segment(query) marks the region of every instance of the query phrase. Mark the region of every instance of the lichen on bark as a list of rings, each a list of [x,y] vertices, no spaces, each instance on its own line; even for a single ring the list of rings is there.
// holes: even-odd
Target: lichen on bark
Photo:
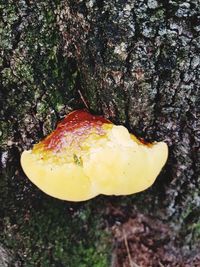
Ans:
[[[1,158],[0,189],[0,253],[8,250],[12,257],[5,257],[3,265],[8,266],[91,266],[107,266],[108,252],[106,246],[107,234],[101,230],[100,212],[96,214],[91,205],[83,204],[79,206],[52,199],[40,192],[26,180],[20,166],[20,154],[23,149],[29,148],[35,143],[54,129],[59,119],[74,108],[78,108],[80,104],[76,87],[77,79],[76,61],[71,57],[64,56],[62,52],[62,42],[56,21],[56,11],[59,6],[59,1],[2,1],[0,5],[1,20],[0,25],[1,44],[0,79],[1,86],[0,93],[0,141],[1,149],[0,154]]]
[[[42,266],[57,266],[58,263],[70,266],[108,266],[107,240],[102,233],[102,214],[106,214],[106,221],[117,231],[126,220],[138,222],[135,212],[143,213],[149,218],[171,229],[163,240],[175,240],[167,245],[176,246],[176,255],[186,258],[198,252],[200,232],[199,209],[199,161],[199,112],[200,60],[199,56],[200,46],[200,31],[199,22],[200,8],[198,0],[184,1],[159,1],[155,0],[141,1],[122,0],[101,1],[97,0],[37,1],[10,1],[1,1],[0,10],[1,17],[0,28],[1,41],[0,78],[1,87],[0,92],[0,135],[1,153],[0,208],[3,215],[1,219],[1,243],[10,249],[17,265],[34,266],[38,264]],[[134,133],[149,140],[165,140],[169,145],[170,153],[167,165],[159,177],[155,185],[149,190],[136,196],[125,198],[98,198],[86,204],[72,205],[51,199],[41,193],[24,178],[19,162],[20,154],[23,149],[28,148],[52,130],[60,118],[73,109],[83,107],[87,103],[90,111],[104,115],[116,123],[124,124]],[[109,209],[114,205],[118,211],[113,214]],[[79,236],[84,232],[82,244]],[[139,220],[143,225],[148,219]]]
[[[200,172],[199,157],[199,107],[200,65],[199,48],[200,34],[199,21],[200,7],[197,1],[119,1],[79,1],[75,4],[69,0],[66,12],[63,16],[57,18],[58,24],[65,43],[63,49],[66,54],[70,51],[77,60],[81,80],[82,90],[89,105],[95,112],[101,112],[115,122],[124,124],[135,133],[150,140],[164,140],[168,143],[170,151],[168,163],[153,189],[150,198],[154,205],[153,209],[149,208],[148,212],[165,221],[174,229],[172,236],[182,242],[183,252],[190,254],[190,249],[197,248],[198,244],[193,241],[199,239],[199,212],[197,212],[199,205],[199,176]],[[142,199],[143,204],[149,205],[149,198]],[[60,27],[64,22],[71,27],[67,28]]]

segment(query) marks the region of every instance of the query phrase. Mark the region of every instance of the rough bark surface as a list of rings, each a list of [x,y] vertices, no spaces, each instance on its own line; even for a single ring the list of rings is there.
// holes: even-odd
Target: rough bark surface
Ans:
[[[200,234],[200,192],[200,163],[199,152],[200,132],[199,117],[200,95],[200,8],[199,1],[145,0],[136,1],[122,0],[101,1],[97,0],[39,1],[23,1],[1,1],[0,6],[0,33],[1,37],[0,82],[0,120],[1,166],[0,195],[1,226],[0,241],[11,252],[10,266],[71,266],[130,266],[136,264],[143,266],[199,266],[198,254]],[[66,203],[52,199],[43,194],[28,182],[21,169],[19,161],[21,151],[39,140],[53,129],[60,118],[70,110],[82,107],[86,104],[92,112],[103,114],[114,122],[125,125],[134,133],[149,140],[165,140],[169,145],[170,153],[168,162],[156,183],[150,190],[132,197],[110,198],[99,197],[89,202],[80,204]],[[113,233],[113,252],[111,257],[111,246],[105,227]]]
[[[104,114],[116,123],[123,123],[133,132],[150,140],[165,140],[170,148],[170,154],[168,164],[157,183],[158,187],[152,194],[152,201],[165,208],[158,207],[156,213],[164,219],[175,223],[176,230],[178,231],[185,227],[185,218],[196,225],[198,219],[199,195],[199,113],[200,59],[199,55],[200,49],[200,29],[199,25],[200,7],[198,1],[124,1],[115,1],[79,1],[75,5],[73,1],[68,1],[68,6],[64,2],[62,16],[58,18],[58,25],[65,41],[64,52],[71,51],[78,62],[83,93],[89,106],[93,110]],[[63,27],[64,21],[68,27]]]
[[[59,1],[1,1],[0,6],[0,51],[1,55],[0,66],[0,141],[1,145],[0,202],[0,245],[12,254],[12,259],[3,260],[4,264],[17,267],[40,266],[44,267],[71,266],[107,266],[109,250],[106,230],[102,231],[101,209],[94,203],[84,203],[79,205],[56,200],[45,195],[29,183],[22,171],[20,165],[20,155],[23,149],[30,148],[33,143],[37,142],[54,128],[58,120],[68,112],[80,106],[79,95],[75,88],[77,72],[75,61],[69,57],[64,56],[62,52],[62,39],[59,35],[55,12],[60,5]],[[104,206],[103,202],[99,207]]]

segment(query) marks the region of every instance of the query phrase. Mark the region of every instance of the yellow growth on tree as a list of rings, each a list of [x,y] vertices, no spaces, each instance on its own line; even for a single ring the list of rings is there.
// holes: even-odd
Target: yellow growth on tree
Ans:
[[[166,161],[168,156],[168,146],[163,142],[146,143],[129,133],[127,129],[123,126],[114,125],[108,120],[100,116],[94,116],[84,110],[77,110],[69,114],[60,122],[55,130],[42,141],[35,145],[32,150],[22,152],[21,164],[24,171],[31,181],[44,192],[54,197],[65,200],[74,201],[82,201],[90,199],[100,194],[109,195],[127,195],[142,191],[151,186],[160,172]]]

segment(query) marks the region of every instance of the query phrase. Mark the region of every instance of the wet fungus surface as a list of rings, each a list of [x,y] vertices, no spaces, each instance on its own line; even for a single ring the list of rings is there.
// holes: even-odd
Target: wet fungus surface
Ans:
[[[168,152],[167,145],[163,142],[155,142],[151,144],[147,144],[128,132],[128,130],[123,126],[113,124],[108,120],[100,116],[96,116],[92,115],[85,110],[78,110],[70,113],[60,122],[55,130],[42,141],[35,145],[32,150],[22,152],[21,163],[24,171],[30,180],[43,191],[50,195],[60,199],[75,201],[81,201],[90,199],[100,194],[111,195],[126,195],[135,193],[144,190],[152,185],[167,160]]]

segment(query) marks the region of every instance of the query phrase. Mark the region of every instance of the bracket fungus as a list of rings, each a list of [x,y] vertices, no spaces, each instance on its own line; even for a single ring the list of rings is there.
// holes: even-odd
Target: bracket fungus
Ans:
[[[100,194],[109,195],[126,195],[135,193],[146,189],[151,186],[160,172],[166,161],[168,156],[168,148],[165,142],[155,142],[151,144],[147,144],[138,139],[133,135],[129,133],[125,127],[112,124],[110,121],[100,116],[96,116],[92,115],[85,110],[76,110],[67,115],[58,125],[54,131],[42,141],[34,145],[33,149],[22,153],[21,160],[21,164],[24,171],[31,181],[44,192],[54,197],[65,200],[76,201],[82,201],[90,199]]]

